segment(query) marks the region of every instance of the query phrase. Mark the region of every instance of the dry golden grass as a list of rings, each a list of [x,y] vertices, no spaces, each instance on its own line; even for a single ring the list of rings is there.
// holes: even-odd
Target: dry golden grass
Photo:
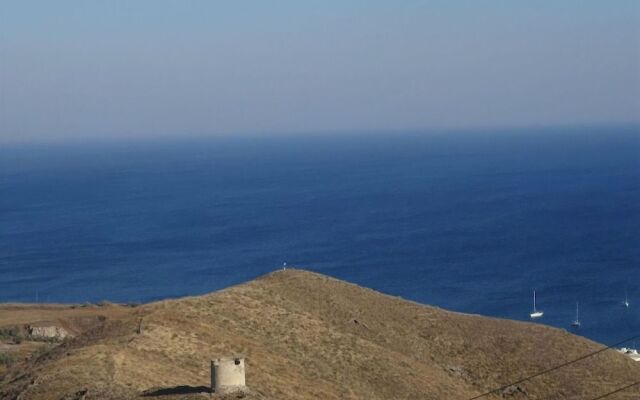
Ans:
[[[202,388],[209,385],[209,362],[212,358],[239,353],[246,355],[247,381],[251,391],[247,399],[468,399],[489,389],[601,348],[600,344],[542,325],[454,313],[406,301],[317,274],[298,270],[288,270],[273,273],[253,281],[204,296],[152,303],[109,318],[102,324],[34,361],[17,366],[0,383],[0,399],[95,399],[140,398],[145,392],[152,398],[209,398]],[[640,365],[613,351],[606,351],[596,356],[519,385],[520,393],[509,395],[500,393],[486,398],[543,399],[589,399],[640,379]],[[630,389],[608,399],[640,399],[640,389]],[[144,322],[140,335],[136,331],[140,317]]]
[[[131,312],[131,308],[117,305],[110,305],[102,307],[93,305],[32,304],[5,303],[0,305],[0,328],[17,328],[20,332],[22,339],[19,345],[9,338],[0,339],[0,354],[6,354],[17,360],[23,360],[28,358],[33,354],[51,346],[41,341],[32,341],[27,338],[26,325],[46,326],[51,325],[63,328],[72,335],[77,335],[99,324],[108,318],[118,318]],[[7,365],[0,365],[0,374],[4,373]]]
[[[50,324],[62,327],[72,334],[78,334],[95,325],[98,319],[105,318],[116,318],[128,314],[132,308],[119,305],[111,304],[105,306],[87,305],[89,306],[75,305],[49,304],[14,304],[8,303],[0,305],[0,327],[13,326],[19,326],[27,324]]]

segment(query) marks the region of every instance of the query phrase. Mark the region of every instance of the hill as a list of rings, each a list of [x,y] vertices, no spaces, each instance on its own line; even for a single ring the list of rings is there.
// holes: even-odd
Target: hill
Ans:
[[[158,302],[124,310],[104,318],[75,337],[38,356],[15,365],[0,379],[0,399],[59,399],[208,398],[209,362],[216,357],[237,354],[246,355],[248,399],[469,399],[491,389],[599,349],[602,345],[557,329],[542,325],[456,313],[403,300],[318,274],[299,270],[278,271],[252,281],[207,295]],[[484,398],[491,399],[591,399],[620,387],[640,380],[640,366],[614,351],[609,350]],[[607,399],[636,399],[640,397],[640,387],[633,387]]]

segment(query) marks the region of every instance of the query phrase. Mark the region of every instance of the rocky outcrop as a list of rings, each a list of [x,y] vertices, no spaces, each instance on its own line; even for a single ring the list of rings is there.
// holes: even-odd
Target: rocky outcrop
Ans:
[[[64,328],[56,326],[29,326],[28,331],[30,336],[35,339],[52,339],[61,340],[71,335]]]

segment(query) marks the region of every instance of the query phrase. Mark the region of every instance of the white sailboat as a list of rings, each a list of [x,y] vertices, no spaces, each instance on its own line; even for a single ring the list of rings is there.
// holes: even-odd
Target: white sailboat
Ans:
[[[623,303],[624,306],[628,308],[630,305],[628,298],[627,291],[625,291],[625,299]]]
[[[531,320],[532,319],[536,319],[541,317],[545,314],[544,313],[543,311],[538,311],[536,308],[536,292],[534,289],[533,296],[533,311],[530,315]]]
[[[580,327],[581,325],[580,321],[579,320],[579,305],[577,301],[576,304],[576,318],[571,324],[571,326],[576,327]]]

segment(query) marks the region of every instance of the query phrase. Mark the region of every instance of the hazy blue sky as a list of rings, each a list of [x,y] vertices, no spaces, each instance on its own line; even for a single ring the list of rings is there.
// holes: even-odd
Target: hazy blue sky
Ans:
[[[0,141],[35,141],[60,138],[130,137],[134,136],[439,128],[463,128],[524,125],[640,123],[640,0],[591,0],[349,1],[163,1],[159,0],[113,1],[59,1],[0,0]]]

